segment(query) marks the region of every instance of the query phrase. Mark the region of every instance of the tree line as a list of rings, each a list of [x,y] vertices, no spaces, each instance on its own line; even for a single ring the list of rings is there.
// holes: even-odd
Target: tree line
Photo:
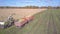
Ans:
[[[49,8],[54,9],[59,9],[60,7],[60,6],[55,7],[49,6],[48,7],[44,6],[41,7],[37,6],[31,6],[19,7],[15,7],[11,6],[13,7],[7,6],[0,6],[0,8],[47,8],[51,9]]]

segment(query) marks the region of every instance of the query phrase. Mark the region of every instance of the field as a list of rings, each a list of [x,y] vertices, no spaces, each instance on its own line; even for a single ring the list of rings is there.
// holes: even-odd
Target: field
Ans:
[[[44,10],[47,10],[45,9],[27,9],[15,8],[0,8],[0,20],[2,15],[2,18],[6,18],[11,15],[14,14],[13,16],[15,19],[19,19],[29,15],[33,15]]]
[[[20,29],[20,28],[15,27],[15,25],[12,26],[6,29],[0,29],[0,34],[60,34],[60,9],[50,9],[46,10],[44,12],[40,12],[34,15],[34,20],[25,25],[24,27]]]

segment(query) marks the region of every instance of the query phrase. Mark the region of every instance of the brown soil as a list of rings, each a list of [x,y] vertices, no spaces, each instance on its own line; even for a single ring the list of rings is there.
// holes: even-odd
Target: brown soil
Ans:
[[[46,10],[47,9],[15,9],[9,8],[11,9],[0,9],[0,16],[6,17],[14,13],[15,14],[14,17],[18,19],[24,17],[24,16],[33,15],[39,12]]]

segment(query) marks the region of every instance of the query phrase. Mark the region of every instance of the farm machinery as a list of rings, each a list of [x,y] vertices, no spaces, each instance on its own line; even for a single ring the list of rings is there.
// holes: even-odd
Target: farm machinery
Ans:
[[[0,20],[0,28],[7,28],[13,25],[14,23],[14,18],[12,17],[13,15],[13,14],[7,17],[7,18],[2,20],[1,22]]]
[[[16,18],[16,21],[13,17],[13,15],[12,15],[8,16],[8,17],[5,21],[4,23],[3,21],[3,25],[0,25],[1,26],[4,28],[7,28],[13,25],[15,25],[15,26],[20,28],[24,26],[26,24],[33,20],[34,16],[29,16],[22,18],[18,20]]]
[[[25,26],[25,24],[26,24],[33,20],[34,16],[26,16],[28,17],[21,18],[19,21],[15,22],[14,23],[16,27],[23,28],[21,27]]]
[[[14,18],[12,16],[14,15],[10,15],[5,21],[4,28],[7,28],[13,25],[14,25]]]

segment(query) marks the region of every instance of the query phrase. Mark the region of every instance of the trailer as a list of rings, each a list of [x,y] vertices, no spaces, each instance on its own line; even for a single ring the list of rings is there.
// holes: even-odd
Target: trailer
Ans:
[[[25,26],[25,24],[26,24],[33,20],[34,17],[32,16],[28,16],[30,17],[25,17],[20,19],[19,21],[15,22],[14,23],[16,27],[23,28],[21,27]]]

